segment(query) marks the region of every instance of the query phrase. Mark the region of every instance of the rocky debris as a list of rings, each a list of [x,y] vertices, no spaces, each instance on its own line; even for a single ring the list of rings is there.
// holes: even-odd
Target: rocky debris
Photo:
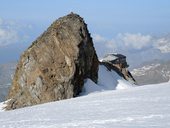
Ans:
[[[12,99],[7,103],[7,110],[19,108],[47,102],[54,101],[71,98],[77,96],[81,92],[84,83],[84,79],[89,78],[95,82],[97,82],[98,75],[98,60],[93,44],[92,39],[87,29],[87,25],[85,24],[83,19],[77,14],[72,13],[68,15],[60,18],[53,23],[37,40],[33,42],[31,46],[23,53],[17,66],[17,67],[12,84],[12,86],[9,92],[8,99]]]
[[[125,55],[114,53],[116,54],[108,54],[101,60],[100,64],[106,66],[109,71],[113,70],[119,74],[119,76],[123,77],[126,80],[133,84],[137,84],[136,81],[128,69],[126,69],[130,66],[127,64],[126,57],[127,56],[123,56]]]

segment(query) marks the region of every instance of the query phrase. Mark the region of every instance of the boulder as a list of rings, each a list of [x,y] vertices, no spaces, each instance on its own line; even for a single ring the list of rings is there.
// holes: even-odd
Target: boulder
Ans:
[[[72,13],[68,15],[63,17],[62,17],[57,20],[36,40],[32,44],[21,56],[13,79],[12,86],[9,92],[8,97],[9,101],[6,108],[7,110],[30,106],[43,103],[76,97],[82,90],[84,83],[84,79],[89,78],[95,82],[97,82],[98,75],[98,60],[93,44],[92,39],[88,31],[87,26],[83,19],[77,14]]]

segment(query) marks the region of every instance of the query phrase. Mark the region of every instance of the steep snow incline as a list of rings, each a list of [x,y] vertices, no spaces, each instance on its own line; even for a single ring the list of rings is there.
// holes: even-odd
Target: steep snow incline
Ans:
[[[85,95],[90,93],[95,92],[107,90],[114,90],[125,89],[137,86],[133,84],[132,84],[124,79],[125,78],[120,77],[115,71],[108,71],[106,67],[102,65],[99,66],[98,79],[98,84],[96,84],[92,81],[89,79],[86,80],[83,91],[81,95]]]
[[[170,83],[164,83],[158,85],[142,86],[124,90],[99,92],[100,93],[92,93],[89,95],[71,99],[39,105],[11,111],[5,112],[0,112],[0,124],[1,128],[170,128],[170,94],[169,96],[170,89]]]

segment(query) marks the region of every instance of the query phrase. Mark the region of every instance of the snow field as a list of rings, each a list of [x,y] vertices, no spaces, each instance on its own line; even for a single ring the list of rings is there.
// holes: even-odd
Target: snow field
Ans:
[[[54,102],[24,108],[11,111],[0,111],[0,127],[3,128],[67,128],[170,128],[170,97],[169,93],[170,91],[170,82],[156,85],[150,85],[132,88],[133,85],[128,84],[123,80],[119,77],[113,76],[117,79],[111,80],[109,75],[115,75],[114,72],[107,76],[104,73],[105,69],[100,67],[102,74],[99,78],[99,86],[98,86],[90,80],[86,80],[84,91],[80,97]],[[125,90],[119,90],[115,91],[118,87]],[[115,86],[111,86],[112,83],[116,83]],[[107,81],[103,78],[105,77]]]

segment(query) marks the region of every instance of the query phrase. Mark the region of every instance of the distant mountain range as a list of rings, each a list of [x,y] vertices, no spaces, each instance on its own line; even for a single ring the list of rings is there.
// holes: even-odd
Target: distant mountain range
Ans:
[[[170,61],[166,61],[156,60],[154,61],[145,63],[139,67],[132,70],[131,72],[134,77],[139,85],[152,84],[166,82],[170,80]]]
[[[16,62],[10,62],[12,63],[0,64],[0,102],[4,100],[7,95],[9,88],[11,85],[12,78],[16,67]]]
[[[0,85],[4,84],[8,84],[11,83],[11,80],[13,76],[13,74],[15,70],[16,66],[16,62],[9,62],[11,63],[1,64],[0,65]]]

